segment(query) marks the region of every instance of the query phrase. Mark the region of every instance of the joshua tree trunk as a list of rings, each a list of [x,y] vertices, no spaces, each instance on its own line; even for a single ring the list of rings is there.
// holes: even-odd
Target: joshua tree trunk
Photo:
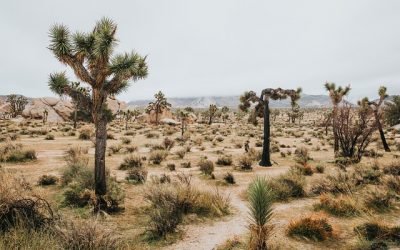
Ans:
[[[181,134],[182,138],[183,138],[185,127],[184,121],[182,118],[181,123]]]
[[[266,97],[264,100],[264,138],[263,147],[262,158],[259,164],[260,166],[264,166],[267,167],[272,166],[270,159],[270,118],[269,105],[269,101]]]
[[[210,115],[209,119],[209,123],[207,124],[211,125],[212,123],[212,116]]]
[[[75,130],[77,127],[77,112],[78,106],[76,103],[74,113],[74,123],[73,126]]]
[[[379,116],[377,112],[378,111],[374,111],[375,121],[376,119],[376,124],[378,128],[380,135],[381,139],[384,149],[386,152],[390,152],[391,151],[389,147],[385,138],[385,136],[383,130],[382,125],[380,121]]]
[[[339,150],[339,143],[338,136],[336,131],[336,127],[337,125],[335,120],[337,115],[337,106],[335,106],[333,112],[332,123],[333,127],[334,143],[334,150],[335,156]]]

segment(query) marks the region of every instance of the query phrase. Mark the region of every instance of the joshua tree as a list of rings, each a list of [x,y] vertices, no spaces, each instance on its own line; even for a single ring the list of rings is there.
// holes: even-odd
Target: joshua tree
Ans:
[[[254,91],[245,92],[240,98],[240,103],[239,108],[243,111],[247,111],[251,107],[252,103],[256,103],[254,110],[250,116],[256,117],[260,110],[263,110],[264,124],[264,138],[262,158],[259,164],[261,166],[272,166],[270,159],[270,119],[269,100],[281,100],[290,97],[292,106],[300,99],[301,87],[296,90],[286,90],[279,88],[275,89],[267,88],[262,91],[259,98]]]
[[[47,121],[48,116],[48,112],[47,109],[44,109],[43,114],[43,123],[44,125]]]
[[[335,117],[337,112],[339,103],[343,100],[343,97],[347,95],[351,89],[349,85],[344,88],[343,89],[340,85],[337,89],[335,83],[332,83],[326,82],[324,86],[329,93],[330,98],[333,106],[332,116]],[[335,155],[338,151],[339,149],[339,143],[337,134],[335,133],[336,129],[336,119],[332,119],[332,123],[334,134],[334,149]]]
[[[188,112],[184,110],[179,110],[177,114],[181,121],[181,136],[183,137],[185,131],[187,126],[187,122],[189,117],[189,112]]]
[[[377,101],[369,101],[367,97],[363,98],[359,103],[360,106],[364,105],[368,105],[373,112],[376,124],[376,126],[379,130],[380,136],[384,149],[386,152],[390,152],[390,149],[387,143],[383,130],[381,121],[382,115],[382,111],[381,106],[384,102],[384,101],[388,96],[386,92],[387,88],[383,86],[381,86],[378,91],[379,96],[379,100]]]
[[[279,115],[280,115],[280,111],[277,109],[274,109],[272,110],[271,111],[272,116],[274,122]]]
[[[75,100],[79,100],[82,106],[86,106],[88,110],[91,110],[92,119],[96,129],[95,135],[96,139],[95,148],[95,193],[97,197],[97,204],[95,211],[105,209],[107,205],[103,197],[107,192],[105,162],[107,131],[107,123],[109,118],[109,111],[107,108],[107,97],[116,95],[127,89],[131,79],[134,81],[147,77],[147,71],[146,56],[145,58],[134,52],[114,55],[113,52],[117,43],[116,34],[117,26],[111,19],[103,18],[97,22],[93,30],[86,33],[79,32],[71,34],[67,27],[63,25],[54,25],[50,30],[50,44],[49,48],[60,62],[72,68],[77,78],[88,85],[92,93],[82,93],[73,88],[72,84],[67,78],[65,73],[55,73],[50,75],[49,86],[51,90],[58,94],[63,94],[71,96]]]
[[[209,120],[208,124],[211,125],[213,121],[214,117],[215,117],[218,110],[217,106],[214,104],[210,104],[208,111],[207,109],[206,115],[209,119]]]
[[[25,107],[28,102],[27,98],[21,95],[11,94],[12,95],[8,95],[6,101],[7,102],[10,104],[10,111],[11,117],[15,118],[16,116],[21,114]]]
[[[135,118],[134,121],[136,118],[136,117],[140,115],[140,111],[138,109],[130,110],[129,109],[125,111],[122,111],[122,114],[125,121],[125,130],[128,130],[128,123],[133,119],[131,118]]]
[[[185,107],[184,109],[185,111],[191,113],[189,112],[194,113],[194,109],[191,107]]]
[[[400,96],[394,96],[392,100],[392,101],[385,103],[386,106],[384,112],[385,110],[385,118],[386,120],[390,126],[393,126],[400,123]]]
[[[273,215],[272,206],[274,198],[273,196],[273,192],[266,179],[259,177],[253,181],[249,187],[248,191],[249,207],[250,209],[251,223],[249,227],[250,231],[250,241],[249,248],[255,250],[264,250],[268,249],[267,244],[267,240],[271,233],[272,227],[269,223]]]
[[[146,113],[150,114],[151,111],[154,111],[156,116],[156,123],[158,126],[159,122],[159,114],[161,114],[164,109],[168,109],[167,110],[171,107],[171,104],[167,102],[167,100],[164,95],[160,90],[159,92],[154,95],[155,99],[157,99],[153,102],[150,102],[146,110]]]
[[[221,109],[222,117],[224,124],[227,119],[228,119],[229,115],[228,116],[229,108],[227,106],[223,106]]]

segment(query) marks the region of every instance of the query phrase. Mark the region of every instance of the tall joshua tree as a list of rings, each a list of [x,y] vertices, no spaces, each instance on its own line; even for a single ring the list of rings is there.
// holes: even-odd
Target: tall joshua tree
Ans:
[[[360,106],[364,104],[368,105],[373,112],[376,124],[377,129],[378,128],[383,146],[386,152],[390,152],[390,149],[388,145],[384,134],[382,125],[381,121],[382,115],[382,111],[381,107],[384,102],[384,101],[388,96],[386,92],[387,92],[387,88],[383,86],[381,86],[378,91],[379,97],[380,98],[376,101],[371,101],[366,97],[361,100],[359,104]]]
[[[331,100],[333,108],[332,115],[334,117],[336,117],[338,109],[339,104],[343,99],[343,97],[347,95],[351,89],[350,86],[342,87],[340,86],[336,88],[336,84],[327,82],[324,84],[325,88],[329,93],[329,96]],[[335,154],[337,154],[339,149],[339,142],[337,133],[334,131],[338,131],[336,129],[337,124],[336,123],[336,119],[332,119],[332,123],[334,134],[334,150]]]
[[[189,112],[188,112],[185,110],[179,110],[177,114],[178,118],[179,117],[181,121],[181,134],[182,138],[183,138],[185,130],[186,130],[188,120],[189,116]]]
[[[301,88],[294,90],[290,89],[286,90],[279,88],[276,89],[268,88],[262,91],[259,98],[254,91],[245,92],[240,98],[240,102],[239,109],[247,112],[252,105],[252,103],[256,105],[253,112],[250,116],[256,117],[259,110],[263,109],[264,127],[264,138],[262,158],[259,164],[261,166],[272,166],[270,159],[270,119],[269,100],[280,100],[285,99],[289,97],[291,100],[291,105],[295,105],[300,98]]]
[[[208,124],[211,125],[216,114],[218,110],[217,106],[214,104],[210,104],[209,108],[207,113],[209,120]]]
[[[222,117],[224,124],[229,117],[228,111],[229,113],[229,108],[227,106],[223,106],[221,109]]]
[[[128,130],[128,124],[132,119],[133,118],[137,119],[135,118],[140,115],[140,111],[138,109],[130,110],[129,109],[125,111],[122,111],[122,115],[124,120],[125,120],[125,130]]]
[[[155,99],[157,99],[153,102],[150,102],[146,110],[146,113],[150,114],[151,111],[154,111],[156,116],[156,123],[158,126],[159,122],[159,114],[161,114],[164,109],[169,109],[171,106],[171,104],[167,102],[167,100],[163,93],[160,91],[154,95]]]
[[[71,34],[68,28],[63,25],[54,25],[50,30],[50,44],[49,48],[60,62],[67,66],[71,67],[77,78],[82,82],[87,84],[92,91],[89,93],[83,93],[75,89],[64,73],[54,73],[50,75],[49,84],[50,89],[56,93],[63,94],[71,96],[74,100],[78,100],[91,111],[92,119],[96,128],[95,135],[96,139],[95,148],[95,193],[97,197],[98,203],[95,209],[97,211],[107,208],[103,196],[107,193],[105,162],[108,114],[107,103],[107,97],[116,95],[122,92],[128,88],[131,80],[135,81],[147,77],[147,66],[146,59],[135,52],[119,54],[114,54],[114,49],[117,44],[116,34],[117,26],[113,21],[107,18],[103,18],[97,22],[93,30],[87,33],[79,32]]]

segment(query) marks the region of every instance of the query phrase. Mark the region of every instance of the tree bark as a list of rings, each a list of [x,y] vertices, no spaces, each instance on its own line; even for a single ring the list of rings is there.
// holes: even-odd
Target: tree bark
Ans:
[[[385,138],[385,136],[383,130],[382,125],[380,121],[378,113],[375,110],[374,113],[376,122],[380,135],[381,139],[385,152],[391,152],[390,148],[389,147]]]
[[[334,107],[332,121],[333,128],[334,140],[334,150],[335,156],[336,156],[339,150],[339,143],[338,136],[336,130],[336,125],[337,127],[336,123],[337,111],[337,107]]]
[[[269,100],[265,98],[264,103],[264,138],[263,147],[262,158],[259,164],[261,166],[267,167],[272,166],[270,159],[270,119],[269,104]]]
[[[75,105],[74,116],[74,123],[73,126],[75,130],[77,127],[77,111],[78,107],[79,106]]]

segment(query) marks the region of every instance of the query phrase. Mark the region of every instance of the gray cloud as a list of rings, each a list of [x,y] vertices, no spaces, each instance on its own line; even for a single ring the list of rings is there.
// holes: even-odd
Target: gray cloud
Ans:
[[[2,33],[0,40],[1,55],[0,60],[0,95],[15,92],[31,96],[52,96],[46,85],[49,73],[66,69],[47,51],[49,27],[55,23],[64,23],[72,30],[89,31],[100,17],[107,16],[118,22],[119,51],[134,50],[148,56],[150,74],[147,79],[132,84],[129,90],[120,97],[125,100],[150,98],[157,90],[162,90],[169,96],[230,95],[239,94],[245,90],[280,86],[289,88],[301,86],[306,94],[324,94],[323,83],[327,80],[343,85],[350,84],[353,89],[350,98],[354,100],[366,96],[374,97],[380,85],[385,84],[391,94],[400,94],[400,14],[400,0],[338,0],[334,1],[306,0],[262,1],[216,0],[189,1],[185,0],[99,1],[56,1],[52,0],[32,1],[2,1],[0,5],[0,29]]]

